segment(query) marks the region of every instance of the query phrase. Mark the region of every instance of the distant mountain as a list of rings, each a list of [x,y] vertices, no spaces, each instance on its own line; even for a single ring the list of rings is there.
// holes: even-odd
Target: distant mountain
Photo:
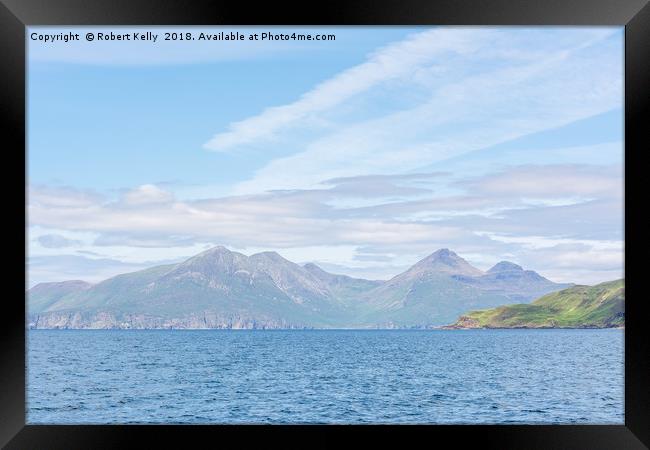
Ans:
[[[93,284],[78,280],[70,280],[72,281],[56,282],[42,283],[35,286],[29,290],[29,304],[32,309],[38,311],[45,310],[69,294],[80,292],[90,288]]]
[[[448,323],[456,318],[461,311],[477,308],[487,308],[515,301],[531,301],[539,295],[561,289],[569,285],[556,284],[531,271],[525,271],[515,264],[504,262],[497,264],[487,274],[472,266],[465,260],[449,249],[441,249],[420,261],[405,272],[395,277],[367,293],[365,297],[372,307],[362,319],[362,323],[376,323],[386,327],[428,326]]]
[[[327,272],[315,264],[311,263],[307,263],[303,267],[327,286],[330,293],[336,298],[340,299],[349,308],[357,307],[359,304],[358,298],[370,290],[382,284],[382,281],[373,281],[362,279],[353,278],[345,275],[338,275]]]
[[[247,256],[218,246],[176,265],[167,265],[113,277],[88,289],[62,296],[57,302],[44,308],[29,302],[29,316],[37,315],[41,326],[78,327],[159,328],[178,327],[182,328],[321,327],[332,326],[342,312],[326,284],[302,267],[283,258],[276,253],[268,252]],[[39,285],[29,291],[38,290],[42,289]]]
[[[28,291],[28,320],[31,327],[42,328],[339,328],[426,327],[448,323],[468,309],[486,308],[511,302],[532,300],[539,293],[547,293],[564,287],[511,263],[502,262],[484,273],[448,249],[441,249],[420,261],[408,270],[388,281],[373,281],[332,274],[311,263],[300,266],[271,251],[248,256],[220,247],[215,247],[178,264],[165,265],[113,277],[94,285],[78,281],[39,284]]]
[[[492,309],[475,311],[470,312],[460,317],[450,328],[603,328],[623,326],[625,315],[625,299],[624,280],[618,280],[591,286],[576,286],[546,295],[529,304],[507,305]]]
[[[501,261],[495,265],[484,274],[477,277],[473,277],[455,276],[455,278],[468,284],[479,287],[483,290],[508,297],[510,303],[520,302],[526,303],[547,293],[571,286],[571,284],[559,284],[552,282],[533,271],[529,270],[525,270],[520,266],[511,262],[505,261]]]
[[[444,248],[437,251],[418,262],[407,271],[397,277],[404,278],[412,278],[420,274],[429,273],[444,274],[454,276],[458,276],[475,277],[483,275],[483,272],[472,266],[465,260],[449,249]]]

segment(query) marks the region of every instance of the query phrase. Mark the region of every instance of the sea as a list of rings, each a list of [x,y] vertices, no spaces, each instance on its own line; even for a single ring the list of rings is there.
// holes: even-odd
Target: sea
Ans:
[[[480,330],[28,330],[26,377],[27,424],[465,424],[624,424],[624,329],[596,329]]]

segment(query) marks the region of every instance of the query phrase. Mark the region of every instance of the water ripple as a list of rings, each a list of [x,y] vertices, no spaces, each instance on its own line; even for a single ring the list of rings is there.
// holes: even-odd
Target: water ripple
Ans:
[[[623,424],[623,332],[619,330],[560,330],[310,331],[254,331],[236,330],[175,331],[165,330],[30,330],[28,337],[28,376],[27,393],[28,423],[436,423],[440,424],[457,423],[570,423]]]

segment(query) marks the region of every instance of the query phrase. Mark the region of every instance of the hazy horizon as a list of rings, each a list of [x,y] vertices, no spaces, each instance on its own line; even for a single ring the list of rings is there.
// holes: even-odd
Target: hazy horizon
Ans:
[[[318,263],[313,260],[299,261],[293,261],[286,257],[280,252],[274,251],[284,258],[292,262],[301,266],[308,264],[316,264],[322,269],[336,275],[348,275],[357,278],[368,279],[376,281],[387,281],[405,271],[420,261],[421,259],[413,261],[411,264],[400,268],[394,268],[395,272],[382,278],[374,278],[366,277],[361,274],[349,275],[356,271],[350,268],[342,267],[332,264],[322,263]],[[232,252],[242,254],[249,257],[266,251],[261,251],[250,253],[244,253],[233,250],[223,246],[216,246],[203,251],[208,251],[219,247],[223,247]],[[185,261],[189,258],[181,258],[175,261],[165,261],[153,264],[144,268],[148,268],[156,265],[173,264],[177,264]],[[460,257],[464,259],[471,265],[486,273],[494,264],[489,266],[483,267],[473,264],[473,262],[465,259],[461,254],[456,254]],[[53,280],[54,282],[73,281],[84,281],[94,283],[98,281],[104,281],[105,277],[97,280],[90,281],[86,279],[82,280],[73,279],[59,280]],[[531,270],[535,271],[534,268],[527,267],[523,267],[524,270]],[[39,283],[29,283],[30,288]],[[444,249],[437,249],[430,254],[432,254],[440,250],[446,250]],[[516,261],[505,261],[516,264]],[[445,249],[455,253],[452,249]],[[128,273],[133,271],[127,271],[123,273]],[[136,268],[134,271],[140,270]],[[541,272],[540,275],[545,276]],[[551,279],[550,281],[556,281]]]

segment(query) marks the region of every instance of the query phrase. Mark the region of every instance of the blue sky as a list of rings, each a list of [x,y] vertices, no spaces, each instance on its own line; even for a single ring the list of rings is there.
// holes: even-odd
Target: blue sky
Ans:
[[[217,244],[248,254],[271,249],[296,262],[315,262],[328,270],[372,278],[389,278],[438,248],[449,247],[483,270],[502,259],[517,262],[554,280],[592,284],[622,276],[623,240],[623,111],[623,28],[368,27],[271,29],[275,32],[334,33],[335,42],[91,42],[47,43],[29,40],[30,33],[110,31],[106,28],[33,28],[28,33],[28,256],[29,284],[66,279],[96,281],[114,274],[184,258]],[[231,29],[186,28],[172,31],[213,32]],[[151,30],[140,28],[112,28],[117,32]],[[268,30],[243,27],[235,30],[248,33]],[[150,28],[161,35],[168,29]]]

